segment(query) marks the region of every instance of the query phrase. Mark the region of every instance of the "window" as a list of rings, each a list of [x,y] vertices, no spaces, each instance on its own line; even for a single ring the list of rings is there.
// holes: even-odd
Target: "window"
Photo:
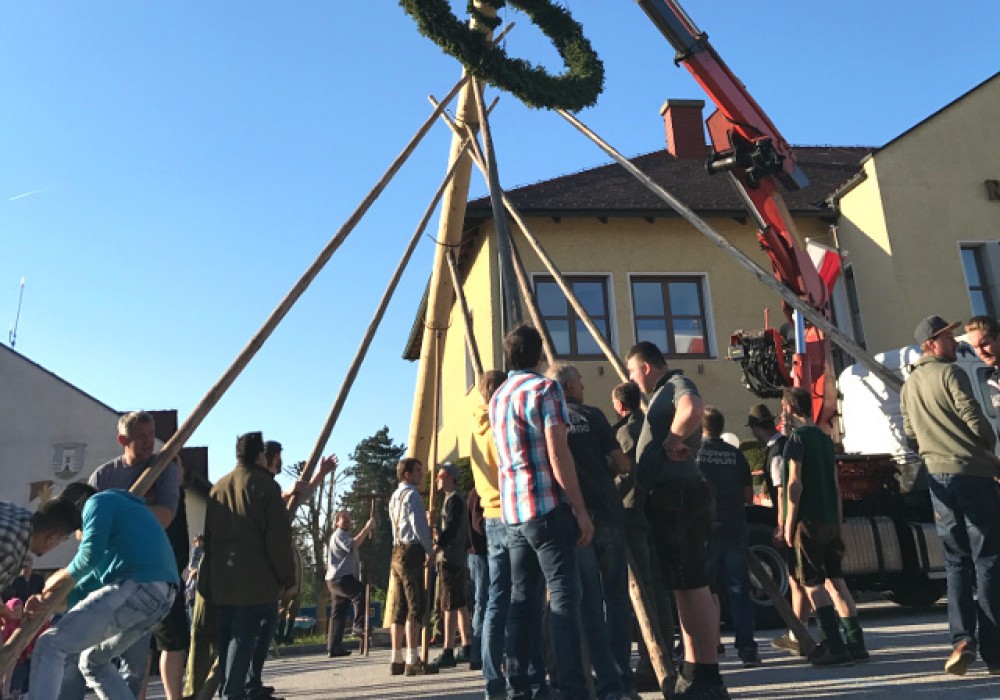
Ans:
[[[636,340],[653,342],[667,357],[710,357],[709,339],[703,276],[633,276],[631,284]]]
[[[551,276],[535,276],[535,294],[542,319],[552,341],[556,355],[569,359],[586,359],[604,356],[596,341],[570,305],[560,289]],[[610,317],[607,284],[607,276],[573,276],[565,278],[567,283],[605,339],[610,342]]]
[[[863,326],[855,275],[852,266],[848,265],[844,271],[844,278],[847,295],[851,321],[855,340],[862,348],[866,348],[866,343]]]
[[[989,287],[989,281],[985,274],[986,267],[984,259],[987,253],[985,245],[961,245],[961,259],[968,288],[973,315],[985,315],[994,317],[994,306]]]

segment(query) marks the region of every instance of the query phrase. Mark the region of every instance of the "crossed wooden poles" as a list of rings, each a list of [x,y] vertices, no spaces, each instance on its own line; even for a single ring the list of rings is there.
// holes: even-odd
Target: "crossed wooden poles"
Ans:
[[[489,186],[501,257],[506,321],[511,324],[521,321],[519,298],[510,281],[513,277],[535,327],[543,334],[545,358],[551,364],[554,354],[517,249],[505,219],[509,214],[621,378],[627,379],[624,366],[501,187],[480,85],[464,75],[439,103],[376,184],[218,380],[166,444],[130,491],[143,497],[290,310],[403,165],[438,118],[443,118],[455,132],[450,168],[422,218],[380,302],[313,449],[298,479],[308,484],[335,425],[372,340],[404,270],[435,209],[444,197],[445,206],[430,294],[450,286],[458,297],[467,344],[477,378],[483,369],[471,323],[447,229],[456,230],[453,218],[464,219],[464,204],[456,195],[468,191],[468,182],[456,188],[454,180],[467,176],[469,158],[482,170]],[[440,401],[438,377],[445,330],[434,304],[428,304],[427,330],[422,351],[415,415],[421,412],[421,387],[434,386],[434,414]],[[664,654],[662,641],[647,612],[647,594],[629,562],[629,584],[633,605],[656,675],[662,683],[672,671],[669,654]],[[0,650],[0,675],[8,672],[48,616],[66,600],[70,586],[55,590],[51,602],[25,621]],[[807,653],[815,643],[790,609],[765,568],[752,554],[749,558],[751,570]],[[614,157],[664,201],[677,209],[678,202],[572,116],[560,111],[565,118]],[[458,124],[445,114],[445,107],[461,92],[466,106],[474,101],[484,144],[480,146],[470,122]],[[721,246],[724,239],[688,209],[680,213]],[[428,442],[416,419],[411,430],[411,452]],[[744,255],[740,262],[764,283],[774,280]],[[838,342],[835,328],[827,329],[820,319],[809,318]],[[430,430],[431,454],[436,465],[436,430]],[[294,495],[287,504],[290,512],[296,511],[300,499]],[[867,354],[841,341],[855,357]],[[802,305],[798,299],[786,299],[796,308]],[[788,291],[779,285],[775,290],[784,297]],[[434,383],[427,382],[430,367]],[[450,280],[441,274],[446,267]],[[431,479],[431,502],[435,490]]]

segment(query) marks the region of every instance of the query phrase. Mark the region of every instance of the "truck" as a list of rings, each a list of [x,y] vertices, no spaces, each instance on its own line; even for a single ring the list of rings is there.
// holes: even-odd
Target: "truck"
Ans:
[[[705,122],[712,146],[706,164],[709,172],[729,178],[758,229],[756,238],[771,263],[770,274],[704,226],[696,226],[734,260],[782,298],[783,328],[737,331],[731,337],[728,357],[741,365],[744,386],[759,397],[775,399],[789,385],[810,391],[814,421],[845,449],[836,462],[844,506],[845,574],[851,587],[881,591],[902,605],[925,605],[935,602],[945,591],[943,549],[934,527],[925,466],[906,446],[899,409],[899,393],[909,367],[919,355],[919,348],[908,347],[874,356],[833,324],[831,298],[842,264],[835,249],[816,262],[811,257],[786,208],[780,189],[797,190],[809,182],[797,163],[793,148],[676,0],[636,0],[640,7],[677,52],[674,63],[687,69],[717,107]],[[774,626],[782,622],[756,574],[769,576],[785,596],[788,592],[787,567],[774,543],[775,509],[758,506],[749,508],[752,583],[760,628]],[[985,368],[965,344],[959,361],[970,375],[986,414],[997,424],[996,410],[986,398]],[[831,342],[858,361],[839,374],[834,371]]]
[[[899,395],[860,362],[846,367],[838,376],[840,426],[843,451],[837,456],[837,472],[843,502],[845,555],[843,566],[846,581],[852,590],[882,593],[893,602],[906,606],[927,606],[942,598],[946,589],[943,549],[935,527],[924,462],[909,446],[904,432]],[[776,512],[763,493],[748,510],[751,549],[784,593],[788,594],[787,567],[773,540],[776,524]],[[969,375],[977,399],[996,430],[1000,431],[1000,417],[990,398],[989,369],[959,337],[957,364]],[[882,365],[904,380],[921,354],[917,346],[911,345],[874,356]],[[765,628],[781,625],[781,620],[758,582],[751,576],[758,627]]]

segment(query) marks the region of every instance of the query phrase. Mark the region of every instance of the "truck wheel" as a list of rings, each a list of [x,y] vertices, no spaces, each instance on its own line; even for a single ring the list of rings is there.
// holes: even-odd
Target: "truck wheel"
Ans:
[[[775,547],[772,536],[774,527],[758,523],[751,523],[748,529],[748,536],[750,548],[764,567],[770,572],[772,578],[786,600],[790,600],[787,566],[782,555]],[[750,595],[754,605],[756,629],[771,629],[785,627],[784,623],[768,596],[755,577],[750,575],[751,588]]]
[[[931,605],[937,602],[946,592],[947,585],[945,579],[929,579],[925,576],[913,576],[908,578],[899,578],[894,584],[892,590],[886,592],[886,597],[893,602],[903,606],[914,607],[922,607]]]

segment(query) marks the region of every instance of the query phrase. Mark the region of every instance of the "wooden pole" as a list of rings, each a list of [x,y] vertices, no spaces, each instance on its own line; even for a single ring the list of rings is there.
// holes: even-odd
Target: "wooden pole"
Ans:
[[[370,620],[371,590],[370,577],[366,575],[364,598],[363,629],[363,634],[360,653],[365,656],[368,656],[370,651]],[[370,522],[374,523],[376,497],[371,497],[370,516]],[[373,536],[370,532],[369,539]]]
[[[436,483],[435,472],[437,467],[438,453],[438,443],[437,416],[440,409],[440,388],[442,373],[442,340],[440,330],[433,329],[435,361],[433,403],[435,427],[432,436],[432,444],[430,454],[430,463],[427,467],[429,483],[428,515],[432,518],[435,511],[434,504],[436,492]],[[429,622],[434,600],[434,595],[431,589],[431,567],[434,560],[429,560],[424,573],[424,577],[427,614],[422,629],[422,635],[421,658],[425,667],[428,662],[429,646]]]
[[[464,137],[455,136],[452,140],[448,164],[458,162],[455,175],[442,200],[440,220],[437,239],[438,243],[428,288],[426,311],[424,322],[427,328],[443,328],[447,326],[452,300],[446,264],[445,253],[448,247],[458,245],[461,240],[469,191],[471,163],[467,153],[462,153],[460,147],[465,141]],[[431,369],[434,359],[432,334],[425,331],[422,339],[407,450],[408,456],[426,461],[436,418],[427,410],[433,400],[433,388],[431,384]],[[477,118],[470,89],[466,87],[459,98],[455,116],[462,124],[475,122]],[[480,14],[472,17],[471,26],[489,36],[490,29],[481,23],[477,16],[496,17],[496,8],[477,0],[475,5]],[[514,25],[510,23],[494,42],[499,41]]]
[[[465,291],[462,287],[462,283],[458,276],[458,266],[455,261],[455,251],[448,250],[448,270],[451,274],[451,284],[455,289],[455,295],[458,299],[458,307],[462,313],[462,322],[465,327],[465,343],[472,365],[472,370],[476,377],[476,383],[479,384],[479,378],[483,372],[483,361],[479,354],[479,346],[476,342],[476,337],[473,333],[472,326],[472,315],[469,311],[469,305],[465,298]]]
[[[547,364],[552,365],[555,360],[555,354],[550,336],[544,324],[534,296],[533,290],[527,275],[517,246],[511,234],[509,241],[513,269],[521,295],[527,307],[533,325],[538,331],[542,339],[544,356]],[[474,134],[471,134],[467,127],[463,130],[459,128],[446,112],[440,116],[457,135],[463,135],[470,139],[470,143],[474,159],[477,163],[484,162],[481,150]],[[433,97],[429,100],[436,107],[438,103]],[[489,188],[493,183],[486,179]],[[492,111],[492,104],[486,115]]]
[[[785,623],[789,630],[793,632],[800,646],[800,650],[805,657],[812,655],[817,646],[807,628],[796,616],[771,576],[770,572],[760,561],[752,549],[747,551],[747,562],[750,573],[757,579],[774,606],[776,611]]]
[[[344,379],[333,405],[301,474],[311,473],[318,461],[340,416],[344,405],[377,330],[383,320],[385,313],[404,271],[412,256],[423,234],[430,219],[437,207],[446,188],[455,174],[455,163],[446,174],[431,200],[417,226],[390,280]],[[294,493],[288,504],[288,510],[293,513],[298,507],[298,499]],[[304,480],[300,474],[299,481]]]
[[[609,155],[648,189],[665,202],[763,284],[779,295],[791,307],[799,311],[815,326],[828,335],[830,339],[861,362],[890,388],[899,393],[903,381],[880,363],[863,348],[759,265],[713,229],[693,211],[668,192],[582,123],[573,115],[563,110],[556,110],[560,115]]]
[[[488,181],[499,260],[500,276],[500,287],[504,310],[502,330],[504,333],[522,322],[523,314],[519,299],[512,284],[516,277],[513,266],[510,243],[511,237],[507,219],[499,200],[501,190],[497,163],[480,81],[475,79],[471,83],[471,88],[477,109],[482,140],[481,153],[486,166],[486,176]]]
[[[665,680],[675,675],[676,670],[670,653],[664,653],[664,643],[657,622],[648,614],[650,597],[648,592],[643,584],[636,575],[634,559],[630,551],[626,547],[626,559],[628,567],[629,593],[641,634],[646,645],[650,662],[658,681],[662,686]]]

